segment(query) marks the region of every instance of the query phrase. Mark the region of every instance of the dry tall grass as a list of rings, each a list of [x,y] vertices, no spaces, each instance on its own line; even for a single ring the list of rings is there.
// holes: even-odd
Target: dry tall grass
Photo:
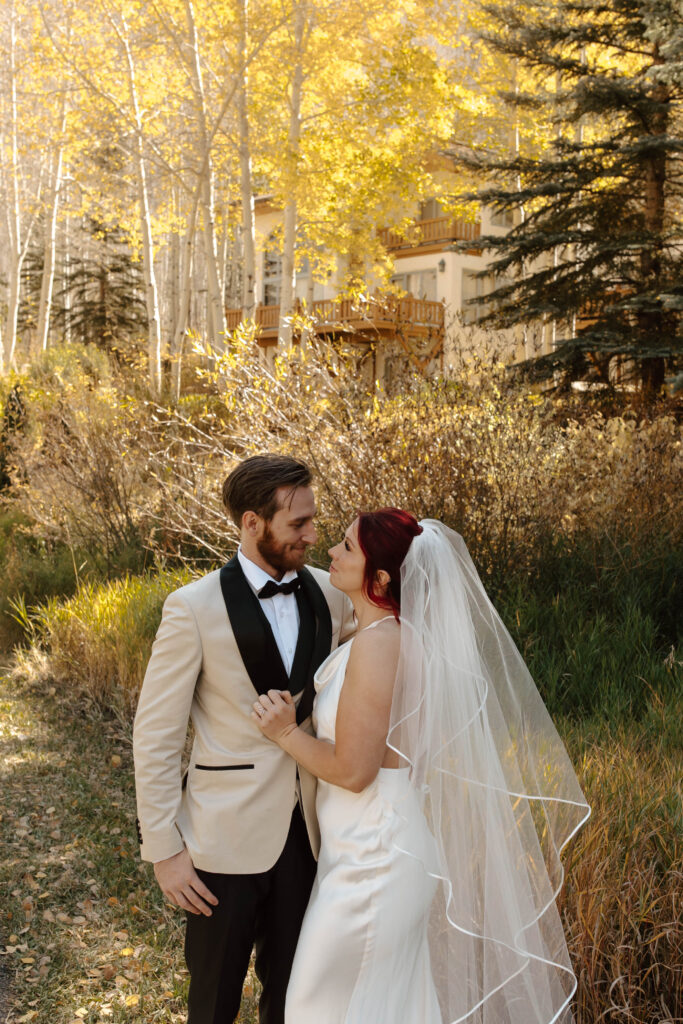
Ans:
[[[567,878],[560,900],[572,960],[579,983],[574,1006],[578,1024],[678,1024],[683,1018],[683,768],[680,744],[643,740],[641,731],[634,728],[611,730],[593,725],[570,729],[567,737],[583,772],[582,780],[592,806],[592,817],[572,846],[566,862]],[[662,722],[662,736],[679,723],[683,707],[680,703],[667,710],[672,722]]]
[[[71,599],[52,599],[35,609],[19,612],[32,643],[27,649],[19,649],[15,655],[15,672],[22,677],[31,678],[46,676],[75,692],[86,696],[103,706],[114,707],[130,716],[135,706],[166,596],[192,579],[192,573],[186,569],[175,569],[98,583],[85,581]]]

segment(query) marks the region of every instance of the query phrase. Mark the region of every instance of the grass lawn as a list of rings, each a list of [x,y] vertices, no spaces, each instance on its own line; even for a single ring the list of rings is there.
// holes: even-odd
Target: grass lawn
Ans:
[[[101,711],[21,687],[5,678],[0,681],[0,764],[3,799],[0,826],[0,993],[0,1021],[44,1024],[100,1024],[134,1020],[162,1024],[184,1021],[187,977],[182,956],[183,915],[163,903],[149,864],[140,863],[135,827],[133,771],[129,727],[103,717]],[[256,1001],[250,975],[239,1024],[256,1022]]]

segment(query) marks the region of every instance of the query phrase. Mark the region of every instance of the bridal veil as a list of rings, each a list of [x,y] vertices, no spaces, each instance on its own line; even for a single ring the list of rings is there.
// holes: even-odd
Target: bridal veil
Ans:
[[[431,964],[445,1024],[570,1024],[570,1004],[576,985],[555,900],[564,880],[560,852],[590,814],[569,757],[518,650],[488,598],[461,536],[435,520],[425,520],[403,563],[401,581],[401,651],[388,742],[408,764],[436,845],[434,860],[423,867],[439,880],[429,924]],[[406,844],[404,855],[422,858]]]

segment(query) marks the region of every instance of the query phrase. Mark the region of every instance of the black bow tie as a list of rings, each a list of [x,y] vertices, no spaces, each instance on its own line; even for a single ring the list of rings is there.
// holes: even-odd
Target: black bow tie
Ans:
[[[297,576],[287,582],[279,584],[272,580],[268,581],[258,592],[257,596],[261,599],[270,598],[278,594],[291,594],[300,588],[301,584],[300,578]]]

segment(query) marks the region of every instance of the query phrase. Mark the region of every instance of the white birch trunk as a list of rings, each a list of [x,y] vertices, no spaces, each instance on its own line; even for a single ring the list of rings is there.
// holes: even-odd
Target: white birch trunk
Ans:
[[[207,274],[208,332],[211,345],[218,348],[224,346],[226,329],[225,312],[223,304],[223,292],[218,265],[218,259],[215,235],[213,189],[213,170],[209,134],[207,130],[206,105],[200,63],[193,5],[191,0],[186,0],[185,5],[192,56],[192,77],[199,122],[200,150],[199,156],[200,200],[202,211],[202,224]]]
[[[180,395],[180,388],[184,343],[189,319],[192,279],[194,243],[199,195],[197,191],[188,222],[180,254],[180,264],[179,301],[175,321],[175,329],[171,346],[172,374],[172,390],[177,402]]]
[[[129,87],[136,129],[135,159],[143,256],[143,269],[148,326],[148,346],[149,380],[152,392],[157,396],[161,395],[162,383],[161,354],[161,335],[157,286],[154,267],[154,253],[142,129],[142,122],[139,107],[134,64],[127,36],[122,34],[121,39],[123,44],[126,58]]]
[[[40,203],[44,166],[40,165],[33,212],[25,229],[22,219],[22,176],[19,165],[18,146],[18,115],[16,49],[16,25],[14,4],[10,3],[9,15],[9,39],[7,55],[9,78],[8,116],[9,120],[8,130],[9,172],[4,176],[7,199],[5,211],[9,246],[7,305],[4,335],[0,349],[0,374],[4,374],[15,362],[22,267],[27,254]]]
[[[62,101],[61,120],[58,141],[52,155],[52,163],[50,177],[50,192],[49,215],[45,232],[43,270],[41,284],[37,336],[38,350],[45,351],[48,345],[54,277],[57,224],[61,188],[64,146],[63,140],[66,123],[66,102],[64,97]]]
[[[295,258],[297,226],[297,206],[294,189],[290,187],[289,192],[290,197],[285,205],[284,218],[282,276],[278,338],[278,343],[286,347],[290,346],[292,334],[291,324],[286,321],[293,315],[295,300],[296,276]],[[303,79],[303,42],[306,19],[306,0],[302,0],[295,6],[294,21],[295,62],[292,82],[289,131],[288,136],[288,159],[290,163],[290,172],[295,176],[298,159],[301,125],[301,106]]]
[[[255,236],[255,218],[248,110],[248,74],[247,57],[248,49],[249,15],[248,0],[241,0],[239,15],[239,38],[240,80],[237,95],[237,103],[239,127],[239,150],[243,260],[242,319],[254,319],[256,307],[255,285],[256,275]]]
[[[167,335],[170,340],[168,354],[171,355],[171,346],[176,332],[179,303],[179,293],[181,269],[180,264],[180,253],[181,245],[179,233],[174,223],[169,242],[168,267],[168,280],[166,292],[167,300]],[[180,198],[178,186],[173,188],[173,207],[176,218],[180,215]]]
[[[9,133],[10,165],[7,183],[8,201],[6,212],[9,246],[9,255],[7,309],[0,367],[0,372],[4,373],[13,364],[17,337],[17,324],[19,301],[19,287],[22,261],[21,252],[21,217],[18,174],[16,57],[15,48],[16,40],[14,3],[11,1],[9,12],[9,41],[8,54],[9,86]]]

